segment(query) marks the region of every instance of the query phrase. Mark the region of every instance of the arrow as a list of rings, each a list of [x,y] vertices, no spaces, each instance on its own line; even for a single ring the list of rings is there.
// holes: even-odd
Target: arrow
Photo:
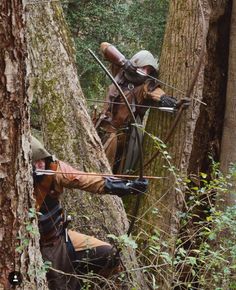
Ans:
[[[185,95],[187,93],[179,89],[174,87],[174,86],[168,84],[150,75],[145,73],[139,69],[137,69],[136,72],[140,75],[145,76],[154,80],[170,88],[174,89],[174,90],[179,92]],[[208,105],[204,102],[196,98],[192,97],[192,99],[193,99],[206,106]]]
[[[172,107],[161,107],[151,106],[134,104],[130,104],[130,106],[147,108],[157,109],[162,111],[171,112],[171,113],[176,111],[176,109]],[[125,103],[117,102],[106,101],[102,100],[86,99],[88,101],[102,103],[117,104],[126,105]]]
[[[34,171],[37,176],[44,175],[52,175],[59,174],[66,175],[64,174],[81,175],[95,176],[108,177],[112,177],[127,178],[125,177],[132,178],[139,178],[139,176],[137,175],[130,175],[116,174],[102,173],[78,172],[68,172],[49,170],[38,169]],[[143,178],[148,179],[163,179],[168,177],[147,176],[143,176]]]

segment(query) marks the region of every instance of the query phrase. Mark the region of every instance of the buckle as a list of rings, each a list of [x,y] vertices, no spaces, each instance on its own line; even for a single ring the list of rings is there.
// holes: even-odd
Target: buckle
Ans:
[[[130,91],[134,89],[134,84],[133,83],[129,83],[128,86],[127,86],[129,91]]]

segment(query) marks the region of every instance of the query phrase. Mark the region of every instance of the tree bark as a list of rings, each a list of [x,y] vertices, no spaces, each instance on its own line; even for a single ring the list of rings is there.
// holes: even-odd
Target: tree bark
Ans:
[[[236,88],[236,4],[234,0],[232,3],[231,27],[230,30],[230,38],[229,57],[228,74],[227,89],[226,102],[225,115],[223,127],[223,132],[221,149],[220,162],[220,167],[223,173],[225,174],[229,173],[230,166],[236,163],[236,158],[236,134],[235,130],[236,124],[236,116],[235,112],[236,104],[236,98],[235,94]],[[219,198],[223,199],[225,203],[219,202],[219,204],[222,209],[227,207],[235,205],[236,200],[235,189],[235,180],[232,180],[233,188],[230,189],[231,193],[224,194],[224,196],[221,195]]]
[[[29,124],[29,101],[26,92],[26,66],[25,62],[26,48],[24,34],[23,4],[21,0],[2,0],[0,6],[1,15],[0,26],[0,145],[1,150],[0,161],[0,267],[0,289],[13,289],[8,280],[8,276],[10,272],[17,271],[21,273],[23,277],[23,281],[21,285],[21,289],[46,289],[45,284],[45,274],[43,270],[41,256],[39,250],[37,225],[33,211],[34,208],[32,178],[32,171],[30,159]],[[29,217],[29,211],[32,207],[32,218]]]
[[[235,85],[236,77],[235,71],[236,67],[236,58],[235,54],[236,46],[236,35],[235,31],[236,27],[236,5],[235,1],[232,1],[230,34],[229,41],[228,75],[227,82],[226,102],[225,109],[225,114],[223,122],[223,130],[221,147],[220,158],[220,170],[223,172],[224,176],[231,176],[230,180],[226,180],[231,184],[226,192],[219,191],[217,195],[216,205],[217,209],[222,211],[224,217],[227,215],[227,210],[233,209],[232,212],[234,212],[235,203],[236,201],[235,192],[236,186],[235,173],[235,169],[231,170],[230,166],[235,168],[236,157],[235,146],[235,128],[236,122],[235,113],[236,99],[235,95],[236,83]],[[234,260],[231,249],[232,245],[234,246],[235,239],[233,226],[222,223],[224,224],[218,233],[215,243],[213,244],[215,251],[219,251],[219,249],[225,248],[225,260],[227,261],[227,265],[234,265]],[[225,279],[219,279],[218,284],[223,289],[229,289],[234,286],[235,276],[235,270],[233,268]],[[233,220],[233,216],[231,212],[230,219]]]
[[[197,1],[171,1],[161,58],[160,76],[163,81],[185,91],[187,91],[189,85],[193,77],[194,68],[196,68],[201,51],[205,46],[205,41],[202,37],[203,30],[201,13]],[[166,161],[159,157],[154,160],[146,169],[147,174],[151,173],[158,176],[168,177],[172,175],[172,178],[167,179],[163,179],[163,182],[156,181],[152,182],[150,190],[153,198],[147,202],[150,206],[154,200],[158,201],[157,206],[160,207],[160,218],[154,222],[156,226],[168,234],[174,233],[178,233],[178,227],[175,220],[177,211],[182,210],[183,206],[184,196],[174,190],[175,184],[173,187],[173,175],[168,169],[164,169],[162,165],[167,165]],[[183,112],[181,117],[170,139],[167,150],[173,158],[170,161],[174,167],[179,169],[181,173],[186,174],[192,149],[193,140],[197,119],[199,115],[201,103],[195,100],[193,100],[189,108]],[[163,141],[176,116],[163,112],[151,111],[149,116],[146,130],[155,136],[159,136]],[[202,101],[203,77],[203,70],[204,58],[194,87],[194,91],[191,96]],[[145,141],[145,159],[148,160],[157,149],[151,137],[147,137]],[[178,91],[173,91],[174,95],[180,100],[184,95],[178,95]],[[166,93],[172,94],[172,92],[166,88]]]
[[[74,57],[74,46],[63,17],[61,6],[57,2],[45,3],[32,3],[28,6],[27,17],[29,64],[29,79],[30,83],[29,92],[38,104],[44,141],[48,150],[56,154],[58,158],[66,161],[80,170],[102,172],[111,172],[101,144],[87,111],[86,103],[78,80]],[[73,216],[73,227],[82,233],[94,235],[99,238],[107,240],[107,234],[111,233],[119,236],[127,231],[128,222],[121,199],[117,197],[92,195],[76,190],[72,190],[64,195],[64,202],[67,212]],[[125,247],[124,252],[124,262],[127,269],[137,268],[137,263],[133,249]],[[138,269],[130,274],[130,285],[135,286],[139,289],[145,289],[145,283],[142,278],[142,273]],[[83,52],[89,56],[88,52]]]
[[[169,245],[170,258],[174,256],[176,238],[179,232],[180,213],[185,213],[185,192],[176,182],[176,175],[182,177],[188,174],[196,176],[201,172],[210,172],[210,162],[208,158],[209,151],[215,161],[219,160],[219,147],[221,139],[222,125],[222,120],[224,113],[225,86],[227,74],[228,31],[229,25],[230,8],[229,1],[200,1],[204,12],[204,20],[200,12],[199,1],[171,1],[161,58],[160,79],[165,82],[186,92],[192,79],[201,54],[201,50],[207,48],[207,53],[204,57],[191,96],[192,102],[188,109],[184,111],[171,137],[167,148],[161,151],[168,151],[173,159],[169,159],[170,165],[162,153],[145,171],[145,174],[167,177],[161,181],[152,181],[150,185],[150,191],[143,203],[142,211],[145,229],[150,234],[155,229],[161,233],[165,242]],[[146,130],[152,134],[164,140],[176,116],[162,112],[152,111],[149,116]],[[170,263],[167,268],[163,267],[163,274],[166,278],[166,282],[160,281],[162,289],[170,289],[180,277]],[[144,154],[146,161],[157,149],[152,139],[147,137],[144,144]],[[181,95],[176,91],[165,88],[166,92],[180,99],[185,95]],[[203,20],[208,34],[203,39]],[[175,175],[169,169],[173,164]],[[208,105],[201,104],[202,101]]]

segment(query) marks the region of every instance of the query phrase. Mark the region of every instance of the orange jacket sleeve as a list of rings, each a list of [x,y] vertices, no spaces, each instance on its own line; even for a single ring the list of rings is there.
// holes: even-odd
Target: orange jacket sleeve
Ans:
[[[78,170],[74,168],[66,163],[62,161],[58,161],[58,164],[57,171],[62,172],[64,173],[60,174],[56,174],[55,177],[55,184],[54,182],[55,188],[56,188],[60,189],[64,187],[67,188],[76,188],[93,193],[102,194],[104,189],[104,185],[105,181],[103,177],[99,176],[96,176],[84,175],[84,172]]]

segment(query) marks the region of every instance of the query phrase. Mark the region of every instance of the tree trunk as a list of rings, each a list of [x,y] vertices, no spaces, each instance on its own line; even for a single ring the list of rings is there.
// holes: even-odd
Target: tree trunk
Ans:
[[[235,112],[236,102],[236,98],[235,94],[236,88],[236,4],[233,0],[232,7],[230,35],[229,59],[228,74],[227,89],[226,102],[225,115],[223,127],[223,132],[221,149],[220,162],[221,169],[223,173],[228,174],[230,165],[231,165],[236,163],[236,134],[235,130],[236,126],[236,116]],[[224,208],[235,205],[236,201],[235,188],[235,180],[232,181],[233,186],[230,193],[219,196],[224,199],[224,203],[219,202],[220,207]]]
[[[64,20],[61,7],[57,2],[39,4],[38,1],[28,7],[27,20],[29,51],[30,61],[29,66],[30,76],[29,74],[30,85],[29,89],[35,102],[39,105],[40,122],[42,127],[43,135],[48,150],[56,154],[58,158],[66,161],[80,170],[101,172],[111,172],[100,141],[98,137],[88,114],[85,100],[78,80],[74,57],[74,46],[68,32],[67,26]],[[91,234],[102,239],[107,240],[107,234],[112,233],[116,235],[121,235],[126,232],[128,223],[125,211],[121,199],[117,197],[105,196],[101,197],[74,190],[64,194],[64,201],[67,210],[73,217],[75,229],[86,234]],[[145,289],[145,283],[142,278],[142,274],[138,270],[132,272],[130,276],[130,284],[138,289]],[[133,250],[127,247],[124,250],[125,257],[124,258],[125,266],[129,269],[137,266],[135,255]],[[84,51],[85,55],[89,53]]]
[[[196,67],[197,68],[202,49],[207,48],[207,53],[202,60],[191,96],[192,100],[191,105],[183,113],[170,139],[167,149],[161,151],[168,151],[173,159],[164,158],[166,153],[160,155],[146,168],[145,173],[169,178],[160,181],[153,181],[150,185],[150,191],[143,203],[142,217],[145,221],[145,230],[150,235],[154,229],[161,233],[166,245],[167,241],[171,260],[174,254],[176,238],[179,232],[180,214],[186,211],[184,190],[176,183],[176,179],[187,174],[197,175],[201,172],[210,172],[209,151],[215,160],[219,160],[219,147],[221,136],[227,68],[227,59],[223,57],[228,51],[228,33],[230,9],[229,1],[184,1],[171,1],[161,58],[161,72],[160,79],[186,92],[194,77]],[[149,116],[146,130],[155,136],[165,139],[176,116],[162,112],[152,111]],[[163,267],[161,274],[167,278],[165,282],[161,281],[162,289],[170,289],[179,279],[170,260],[167,268]],[[144,154],[146,161],[157,150],[152,138],[147,137],[144,146],[145,150]],[[172,93],[167,87],[166,92],[175,96],[179,99],[185,97],[173,89]],[[204,12],[204,20],[201,15],[200,2]],[[203,35],[204,25],[208,35]],[[207,103],[206,107],[202,102]]]
[[[33,189],[32,182],[32,172],[30,156],[29,127],[29,103],[26,91],[26,84],[25,80],[26,70],[25,60],[26,50],[24,34],[23,8],[22,1],[2,0],[0,6],[1,16],[0,33],[1,37],[0,52],[0,140],[1,147],[0,168],[0,276],[0,289],[12,289],[13,286],[8,282],[8,276],[10,272],[16,271],[22,274],[23,281],[21,285],[21,289],[46,289],[44,282],[45,276],[42,266],[41,256],[39,250],[37,225],[35,220],[34,203],[32,196]],[[32,216],[29,215],[31,209]]]
[[[221,227],[217,234],[217,237],[213,245],[216,252],[220,252],[225,249],[223,253],[224,258],[227,263],[225,263],[225,267],[230,266],[235,264],[234,256],[232,250],[235,245],[235,235],[233,223],[235,210],[236,199],[235,192],[236,187],[235,172],[236,155],[235,144],[235,139],[236,135],[235,132],[236,120],[235,113],[236,99],[235,95],[236,83],[236,57],[235,53],[236,47],[236,2],[232,0],[231,21],[229,44],[228,74],[227,83],[225,114],[223,124],[223,130],[221,147],[220,158],[220,170],[223,172],[224,176],[231,176],[231,181],[227,180],[231,185],[226,192],[219,191],[217,195],[216,205],[218,210],[221,210],[224,218],[227,217],[231,220],[228,224],[223,222]],[[219,279],[218,280],[218,285],[222,287],[222,289],[231,289],[235,284],[235,269],[231,269],[228,274]],[[233,170],[229,169],[234,166]]]
[[[161,58],[160,76],[163,81],[185,91],[192,80],[194,71],[198,63],[201,50],[204,49],[206,40],[203,36],[202,19],[199,6],[197,1],[171,1]],[[157,181],[152,182],[150,190],[152,198],[146,201],[150,206],[154,200],[158,201],[157,206],[160,210],[160,218],[154,220],[156,227],[169,234],[178,232],[176,214],[178,210],[182,210],[184,197],[181,193],[175,192],[173,175],[168,169],[162,168],[168,164],[161,153],[146,169],[144,173],[171,178],[165,179],[161,182]],[[170,139],[167,149],[162,149],[168,151],[172,157],[170,161],[172,165],[179,169],[182,173],[186,175],[192,148],[194,132],[199,114],[201,103],[194,99],[189,108],[183,112],[181,117]],[[169,114],[165,112],[158,112],[156,110],[150,113],[146,130],[155,136],[157,136],[164,140],[175,118],[175,114]],[[203,72],[204,59],[202,59],[201,67],[196,80],[192,97],[202,100]],[[148,160],[157,150],[152,138],[147,137],[145,141],[145,159]],[[174,96],[180,99],[184,96],[173,90]],[[172,94],[166,87],[166,93]],[[149,217],[150,221],[153,218]]]

